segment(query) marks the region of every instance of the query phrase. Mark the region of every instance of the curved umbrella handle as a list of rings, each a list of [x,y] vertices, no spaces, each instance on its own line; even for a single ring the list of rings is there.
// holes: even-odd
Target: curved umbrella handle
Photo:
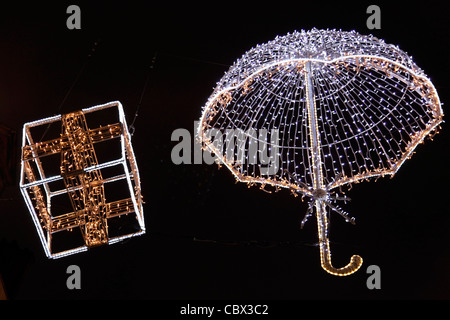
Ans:
[[[319,200],[316,200],[316,214],[318,226],[318,235],[319,239],[320,251],[321,265],[324,270],[333,275],[340,276],[346,276],[351,274],[357,271],[361,267],[363,260],[359,255],[353,255],[349,263],[345,266],[341,268],[336,268],[332,266],[331,259],[331,254],[327,232],[328,226],[328,220],[326,216],[326,204]]]

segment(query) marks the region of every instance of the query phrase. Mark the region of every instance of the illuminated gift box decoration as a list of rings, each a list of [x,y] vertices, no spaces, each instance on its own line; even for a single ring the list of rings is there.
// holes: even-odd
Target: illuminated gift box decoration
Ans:
[[[20,188],[36,228],[46,254],[48,258],[56,258],[84,251],[96,246],[115,243],[128,238],[144,234],[145,228],[139,173],[122,105],[116,101],[65,114],[26,123],[23,128],[21,170],[20,175]],[[52,137],[40,142],[46,135]],[[113,124],[102,125],[106,121]]]

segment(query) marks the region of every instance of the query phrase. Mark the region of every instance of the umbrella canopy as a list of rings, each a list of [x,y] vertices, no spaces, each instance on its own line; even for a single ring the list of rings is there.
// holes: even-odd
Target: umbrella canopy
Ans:
[[[315,30],[292,33],[251,49],[233,64],[218,83],[203,109],[198,130],[198,136],[204,147],[215,154],[219,162],[227,166],[239,181],[285,188],[307,196],[312,200],[303,224],[315,206],[321,252],[322,267],[334,275],[345,275],[353,273],[361,266],[362,258],[354,255],[348,266],[338,269],[331,266],[328,236],[327,207],[341,214],[350,222],[354,220],[332,203],[339,198],[332,193],[332,189],[377,176],[393,175],[412,154],[414,150],[427,136],[434,134],[442,121],[443,113],[438,95],[431,81],[406,53],[398,48],[372,36],[361,35],[354,31]]]

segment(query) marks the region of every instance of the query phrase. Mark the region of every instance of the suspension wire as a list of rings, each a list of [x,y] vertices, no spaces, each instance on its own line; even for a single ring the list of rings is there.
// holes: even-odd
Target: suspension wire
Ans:
[[[95,41],[88,55],[86,60],[80,69],[71,85],[67,91],[63,99],[59,105],[57,109],[57,114],[61,113],[62,108],[73,90],[75,86],[78,82],[81,76],[86,68],[98,45],[98,41]],[[135,123],[138,116],[140,108],[142,104],[143,98],[146,91],[150,82],[150,78],[152,69],[154,69],[156,61],[158,54],[157,50],[153,57],[147,73],[147,77],[143,88],[140,97],[133,119],[129,127],[130,135],[133,136],[135,129]],[[174,58],[194,61],[195,62],[210,64],[229,67],[229,65],[212,61],[190,57],[171,54],[164,54]],[[53,123],[49,123],[38,142],[42,141],[48,132],[52,124]]]
[[[157,230],[153,230],[151,237],[155,237],[161,239],[170,239],[189,242],[196,243],[201,243],[225,246],[248,247],[266,248],[285,247],[316,247],[320,244],[311,242],[298,240],[263,240],[259,239],[241,240],[237,240],[229,239],[231,240],[221,239],[206,239],[190,234],[174,234],[170,232],[161,231]]]
[[[147,72],[147,77],[143,88],[140,97],[139,102],[137,106],[135,114],[130,126],[129,127],[130,134],[132,137],[135,131],[135,127],[134,125],[138,115],[143,99],[144,95],[149,83],[151,72],[155,65],[158,52],[156,51],[152,59],[151,63]]]
[[[68,97],[77,83],[79,79],[83,73],[88,63],[95,52],[99,43],[98,41],[95,41],[92,46],[90,52],[88,53],[86,61],[84,62],[74,80],[69,88],[66,93],[63,99],[59,105],[57,109],[57,114],[61,113],[62,108],[66,101]],[[42,141],[46,135],[52,124],[53,123],[49,123],[38,142],[42,142]]]
[[[194,62],[208,64],[222,66],[226,67],[230,67],[230,65],[214,61],[213,61],[202,59],[186,56],[178,55],[180,54],[165,53],[164,55],[178,59],[183,60],[188,60]]]
[[[218,245],[223,246],[250,247],[262,248],[266,248],[293,247],[293,248],[300,247],[317,247],[320,245],[318,242],[314,242],[302,240],[275,240],[253,239],[248,240],[218,239],[207,239],[191,235],[186,234],[182,235],[178,234],[174,235],[174,234],[161,231],[155,231],[155,229],[152,233],[152,237],[158,237],[164,239],[172,239],[190,241],[194,243],[201,243]],[[338,246],[349,246],[359,248],[360,246],[358,245],[340,242],[330,241],[330,245],[331,244]]]
[[[224,240],[220,240],[202,239],[195,237],[191,238],[195,242],[211,243],[220,245],[237,246],[243,246],[263,248],[286,247],[296,247],[305,246],[316,247],[320,244],[316,243],[313,243],[305,241],[301,241],[279,240],[280,241],[272,240],[228,240],[230,241]]]

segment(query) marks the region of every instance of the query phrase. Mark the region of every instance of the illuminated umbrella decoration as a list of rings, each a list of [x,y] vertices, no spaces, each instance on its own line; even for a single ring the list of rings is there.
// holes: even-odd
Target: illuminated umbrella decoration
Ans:
[[[302,227],[314,210],[317,220],[322,269],[334,275],[342,276],[354,273],[362,265],[362,257],[354,255],[348,265],[338,269],[332,266],[328,234],[327,208],[342,215],[349,223],[355,220],[334,203],[338,200],[350,200],[344,196],[338,196],[334,190],[369,178],[395,174],[425,137],[435,134],[444,116],[437,92],[430,80],[405,52],[374,37],[351,32],[315,29],[292,33],[251,49],[235,62],[218,83],[203,109],[197,133],[203,147],[216,155],[219,162],[224,164],[239,181],[251,184],[271,185],[278,189],[287,188],[311,199]],[[233,137],[226,137],[225,141],[217,139],[217,132],[235,130]],[[271,171],[260,155],[271,151]],[[231,141],[237,137],[236,132],[241,134],[238,145]],[[270,140],[262,131],[272,133]],[[220,149],[227,144],[227,154]],[[258,145],[258,153],[253,152]]]

